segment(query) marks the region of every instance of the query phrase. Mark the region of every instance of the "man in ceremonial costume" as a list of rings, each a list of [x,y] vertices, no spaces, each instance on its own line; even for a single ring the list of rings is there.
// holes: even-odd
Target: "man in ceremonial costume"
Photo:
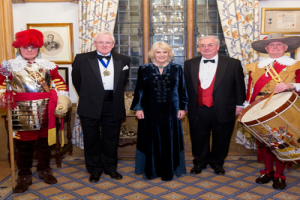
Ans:
[[[97,50],[90,52],[76,55],[75,60],[72,65],[72,80],[75,88],[79,96],[79,103],[77,113],[80,117],[84,138],[84,145],[85,161],[87,170],[91,175],[89,179],[90,182],[98,182],[102,173],[108,174],[113,179],[122,179],[122,175],[117,172],[117,150],[120,132],[121,120],[126,117],[124,98],[124,88],[126,84],[129,73],[130,62],[130,58],[128,57],[111,51],[114,46],[115,42],[114,36],[109,32],[99,32],[94,38],[94,44]],[[100,125],[101,127],[101,136],[100,133]]]
[[[272,33],[262,40],[256,41],[252,43],[253,49],[261,53],[268,53],[269,57],[256,63],[253,63],[246,66],[249,71],[249,80],[246,101],[246,106],[255,100],[269,93],[273,92],[278,93],[287,90],[293,90],[300,91],[300,62],[286,56],[285,57],[285,52],[290,52],[296,50],[300,45],[300,37],[286,37],[281,33]],[[286,178],[284,175],[285,162],[280,161],[266,146],[259,142],[258,157],[258,161],[264,159],[265,169],[260,172],[262,176],[256,179],[256,183],[264,184],[273,180],[273,189],[284,189],[286,186]],[[276,85],[276,83],[272,78],[270,71],[273,67],[283,82]],[[274,161],[276,164],[276,171],[273,170]]]
[[[38,59],[39,52],[44,43],[43,35],[40,31],[33,29],[17,32],[15,36],[16,39],[12,45],[13,47],[18,48],[18,56],[14,59],[8,61],[11,71],[9,88],[14,94],[14,99],[17,105],[12,112],[12,118],[13,130],[16,148],[16,159],[19,172],[18,171],[17,185],[15,189],[15,193],[22,193],[28,191],[28,186],[32,184],[32,174],[31,170],[32,166],[34,149],[36,149],[37,169],[39,178],[43,179],[46,184],[53,184],[57,183],[57,179],[53,176],[53,172],[50,166],[51,152],[50,145],[54,144],[56,140],[55,117],[54,112],[58,115],[62,115],[67,112],[69,107],[71,107],[71,102],[69,96],[68,88],[64,81],[57,71],[58,66],[53,63],[43,59]],[[4,95],[6,86],[5,77],[0,74],[0,92]]]

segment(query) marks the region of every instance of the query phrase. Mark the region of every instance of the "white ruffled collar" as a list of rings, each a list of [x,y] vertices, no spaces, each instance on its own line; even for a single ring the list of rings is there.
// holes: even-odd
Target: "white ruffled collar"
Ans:
[[[23,56],[18,56],[14,59],[12,59],[7,62],[9,62],[12,69],[12,71],[18,71],[22,70],[27,66],[28,62],[21,57]],[[35,59],[35,61],[34,62],[38,64],[41,68],[48,70],[51,70],[56,68],[56,64],[47,60],[43,59]]]
[[[291,66],[297,62],[297,60],[295,60],[285,55],[279,58],[274,59],[269,57],[258,62],[258,68],[264,68],[270,64],[272,64],[276,59],[276,63],[277,62],[282,65]]]

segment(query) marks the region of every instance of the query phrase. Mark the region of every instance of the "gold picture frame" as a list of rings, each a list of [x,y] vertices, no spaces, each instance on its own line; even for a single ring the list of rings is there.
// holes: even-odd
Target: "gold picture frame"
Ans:
[[[44,42],[45,42],[44,46],[40,49],[41,53],[42,59],[46,59],[50,61],[54,62],[57,64],[72,64],[74,56],[73,35],[73,24],[71,23],[40,23],[38,24],[27,24],[27,29],[36,29],[42,32],[44,36]]]
[[[267,34],[279,32],[285,34],[299,34],[300,32],[300,8],[262,8],[261,29],[261,34]]]

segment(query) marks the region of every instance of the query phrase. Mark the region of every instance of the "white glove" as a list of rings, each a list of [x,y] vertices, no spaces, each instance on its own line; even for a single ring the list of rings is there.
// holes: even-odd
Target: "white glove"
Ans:
[[[67,97],[65,95],[61,95],[59,96],[58,97],[58,101],[57,106],[55,110],[55,113],[58,115],[62,115],[66,113],[71,106],[71,100]]]

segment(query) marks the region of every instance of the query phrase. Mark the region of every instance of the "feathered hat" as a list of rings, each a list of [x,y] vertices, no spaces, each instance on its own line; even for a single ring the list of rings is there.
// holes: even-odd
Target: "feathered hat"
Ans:
[[[30,30],[26,30],[18,32],[15,35],[15,40],[12,45],[12,46],[16,48],[25,47],[31,46],[35,48],[41,48],[44,44],[43,34],[39,31],[35,29],[28,29]]]

